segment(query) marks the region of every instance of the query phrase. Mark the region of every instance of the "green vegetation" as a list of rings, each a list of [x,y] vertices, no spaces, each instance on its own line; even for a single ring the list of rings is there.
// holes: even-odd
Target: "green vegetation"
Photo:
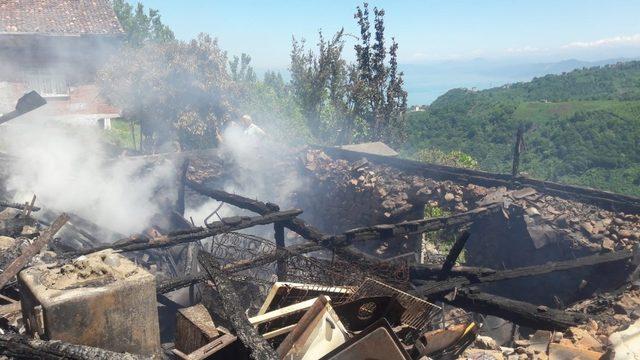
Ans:
[[[135,8],[123,0],[113,0],[113,6],[126,34],[128,44],[98,73],[98,83],[105,98],[122,109],[127,119],[140,128],[142,135],[141,152],[152,152],[160,150],[205,148],[216,146],[225,127],[245,114],[250,115],[257,125],[286,142],[295,144],[308,143],[332,144],[381,140],[393,145],[402,144],[406,137],[406,92],[403,88],[403,74],[397,70],[397,44],[392,38],[390,46],[385,45],[384,9],[374,8],[371,22],[367,3],[357,8],[354,16],[360,28],[360,40],[355,47],[356,61],[350,64],[341,57],[344,44],[342,29],[330,40],[320,39],[316,50],[305,48],[305,41],[293,41],[291,56],[291,82],[285,83],[280,74],[269,72],[260,81],[251,67],[251,57],[246,54],[229,59],[226,52],[219,47],[216,39],[204,33],[189,42],[175,40],[172,30],[162,23],[158,12],[150,8],[147,12],[139,2]]]
[[[521,158],[521,170],[536,178],[599,188],[634,195],[640,195],[640,62],[628,62],[609,66],[577,70],[560,75],[549,75],[530,81],[477,92],[460,89],[454,89],[441,96],[424,112],[409,113],[410,140],[405,152],[415,154],[424,149],[439,149],[444,152],[459,151],[470,155],[477,160],[481,169],[506,173],[510,171],[514,139],[517,128],[522,124],[526,127],[525,139],[526,149]]]

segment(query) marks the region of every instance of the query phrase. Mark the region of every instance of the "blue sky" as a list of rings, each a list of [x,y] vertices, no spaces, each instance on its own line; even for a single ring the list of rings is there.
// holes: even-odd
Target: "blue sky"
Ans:
[[[445,0],[383,0],[370,1],[370,5],[384,8],[386,12],[386,34],[396,38],[400,45],[399,58],[400,63],[425,63],[452,60],[466,60],[475,58],[538,61],[555,61],[571,58],[590,60],[623,57],[638,57],[640,53],[640,1],[538,0],[523,1],[511,0],[495,1]],[[256,68],[287,68],[292,35],[305,38],[311,43],[315,43],[319,28],[329,35],[344,26],[346,32],[356,34],[358,30],[352,14],[360,2],[350,0],[312,1],[200,0],[141,0],[145,6],[160,10],[164,22],[174,30],[178,38],[188,40],[200,32],[207,32],[218,38],[220,45],[232,55],[244,52],[251,55]],[[353,39],[348,39],[346,57],[352,57]]]

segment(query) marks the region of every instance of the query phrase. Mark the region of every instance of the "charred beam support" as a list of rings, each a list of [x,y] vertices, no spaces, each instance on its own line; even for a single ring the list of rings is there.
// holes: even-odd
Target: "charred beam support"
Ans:
[[[235,291],[227,273],[220,268],[219,264],[212,255],[204,251],[199,251],[198,256],[198,260],[213,282],[219,294],[226,317],[230,322],[242,343],[251,349],[251,357],[257,360],[279,360],[278,355],[268,342],[259,334],[257,330],[249,321],[240,305],[241,301],[238,295]]]
[[[506,320],[511,321],[519,325],[530,327],[535,329],[554,330],[564,330],[570,327],[585,323],[590,318],[582,313],[569,312],[536,305],[476,291],[473,289],[463,289],[454,294],[443,297],[443,301],[451,305],[461,308],[465,310],[499,317]]]
[[[117,359],[128,360],[134,360],[151,359],[151,357],[146,357],[125,353],[118,353],[98,348],[66,343],[59,341],[45,341],[36,339],[32,339],[21,335],[8,333],[6,334],[0,334],[0,354],[12,358],[18,358],[56,360],[64,359],[81,360],[113,360]]]
[[[270,253],[259,256],[250,260],[244,260],[225,265],[223,268],[227,273],[233,273],[272,263],[281,259],[284,260],[291,257],[311,252],[322,250],[323,248],[316,244],[304,244],[291,246],[283,249],[277,249]],[[166,293],[184,287],[196,284],[207,279],[206,273],[197,273],[173,279],[158,281],[156,289],[157,293]]]
[[[344,259],[364,267],[372,267],[381,261],[349,248],[336,248],[328,241],[322,241],[329,237],[313,226],[298,218],[295,218],[282,222],[284,226],[302,237],[315,243],[320,244],[332,251]],[[191,181],[187,181],[188,186],[198,193],[212,198],[219,201],[225,202],[234,206],[264,215],[271,213],[279,209],[278,205],[270,203],[265,203],[238,195],[228,193],[223,191],[210,189],[198,183]]]
[[[344,246],[356,242],[376,240],[381,240],[400,237],[434,231],[470,223],[479,218],[502,211],[502,204],[495,204],[485,207],[481,207],[465,212],[446,217],[441,217],[426,219],[407,221],[395,224],[386,224],[363,228],[353,229],[339,235],[330,236],[323,238],[322,243],[333,246]]]
[[[33,257],[40,252],[55,235],[65,224],[69,220],[69,216],[63,213],[56,219],[50,227],[43,231],[39,237],[30,245],[25,248],[22,252],[21,255],[14,259],[0,275],[0,290],[25,266],[26,266]]]
[[[533,276],[559,271],[563,271],[582,267],[627,260],[631,259],[634,255],[633,251],[626,250],[604,254],[593,255],[570,260],[555,262],[550,262],[542,265],[530,266],[507,270],[497,271],[491,274],[482,275],[475,278],[471,277],[457,277],[442,281],[430,281],[424,283],[413,291],[420,296],[427,297],[450,292],[457,288],[465,287],[474,284],[488,283],[511,279]]]
[[[512,177],[517,177],[519,173],[520,155],[523,149],[524,145],[523,139],[524,135],[524,125],[521,124],[518,128],[516,135],[516,139],[514,148],[512,168]]]
[[[113,244],[94,248],[84,251],[66,255],[69,257],[83,255],[107,249],[112,249],[125,252],[167,247],[188,243],[196,241],[220,234],[243,229],[259,225],[265,225],[290,219],[302,213],[302,210],[294,209],[293,210],[271,213],[264,216],[248,217],[230,217],[211,223],[206,227],[200,227],[177,231],[161,236],[153,238],[149,238],[143,235],[138,235],[118,241]]]
[[[14,208],[15,209],[21,210],[25,210],[31,205],[24,204],[24,203],[4,202],[0,202],[0,207]],[[41,208],[40,207],[32,206],[31,209],[32,212],[36,212],[41,210]]]
[[[285,249],[285,232],[284,234],[285,229],[283,223],[274,223],[274,235],[276,247],[278,249]],[[285,258],[279,258],[276,263],[276,274],[279,281],[286,281],[287,269],[287,262]]]
[[[452,269],[460,254],[465,247],[466,243],[470,236],[470,233],[465,231],[462,235],[458,237],[448,254],[442,267],[441,271],[438,275],[438,280],[444,280],[448,278]]]

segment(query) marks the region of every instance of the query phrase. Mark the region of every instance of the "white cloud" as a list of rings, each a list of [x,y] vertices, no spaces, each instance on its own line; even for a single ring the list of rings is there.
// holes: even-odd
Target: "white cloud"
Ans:
[[[580,48],[592,48],[608,46],[625,45],[640,45],[640,34],[634,34],[632,35],[611,37],[592,41],[582,42],[573,42],[562,46],[563,49]]]
[[[546,50],[541,48],[532,46],[522,46],[524,47],[508,48],[507,47],[506,52],[512,54],[531,53],[540,52]]]

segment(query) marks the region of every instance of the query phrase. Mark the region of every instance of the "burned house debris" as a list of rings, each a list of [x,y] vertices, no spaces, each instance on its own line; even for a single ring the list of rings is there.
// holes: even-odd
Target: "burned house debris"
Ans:
[[[26,204],[2,203],[0,234],[1,255],[0,355],[19,358],[317,359],[628,359],[639,347],[632,334],[639,325],[640,297],[638,274],[640,239],[640,200],[611,193],[477,171],[425,164],[397,158],[336,148],[307,147],[282,154],[279,168],[267,176],[297,176],[302,183],[283,205],[243,196],[239,185],[236,193],[221,190],[234,181],[237,170],[225,153],[213,150],[143,157],[150,164],[165,160],[174,163],[178,196],[139,235],[116,234],[75,214],[62,214],[52,222],[50,210],[36,200]],[[204,205],[210,215],[198,226],[189,209]],[[437,216],[425,216],[433,207],[444,210]],[[106,232],[121,240],[101,241]],[[452,238],[448,247],[429,246]]]

